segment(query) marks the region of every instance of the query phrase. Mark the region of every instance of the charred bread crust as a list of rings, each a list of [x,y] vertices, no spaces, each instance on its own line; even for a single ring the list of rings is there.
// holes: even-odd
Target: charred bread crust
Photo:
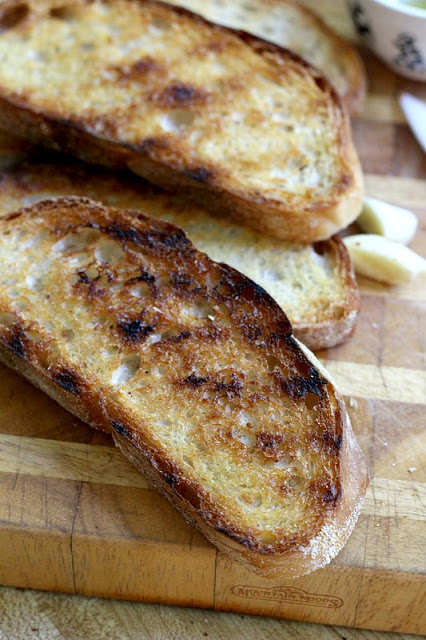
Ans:
[[[55,110],[32,108],[31,98],[23,92],[19,94],[6,88],[0,89],[0,127],[14,129],[19,135],[39,144],[74,154],[86,161],[116,168],[127,167],[142,177],[167,190],[180,192],[213,211],[221,211],[263,233],[290,241],[308,243],[328,238],[355,219],[361,209],[363,186],[361,168],[352,142],[349,118],[335,90],[322,74],[293,53],[242,31],[238,32],[213,24],[182,8],[167,5],[171,15],[186,16],[194,23],[206,26],[225,39],[236,38],[263,59],[268,60],[276,73],[289,73],[295,70],[308,83],[314,82],[335,113],[333,128],[338,130],[336,145],[338,160],[330,192],[325,196],[305,195],[301,197],[290,191],[285,191],[283,200],[254,186],[241,186],[227,167],[211,160],[189,157],[166,136],[148,136],[135,142],[129,142],[117,135],[116,124],[101,114],[95,114],[92,125],[86,118],[64,114],[58,115]],[[149,7],[164,7],[164,3],[153,0],[128,0]],[[98,123],[102,134],[95,133]],[[313,192],[310,187],[305,193]]]
[[[63,198],[44,202],[13,213],[0,220],[3,248],[10,257],[25,260],[13,265],[13,277],[21,278],[19,307],[5,288],[0,298],[0,358],[86,422],[111,434],[124,453],[184,515],[215,545],[263,576],[302,575],[325,565],[338,553],[355,525],[367,483],[367,464],[354,438],[343,402],[328,375],[310,352],[292,337],[291,325],[282,310],[263,289],[227,265],[215,263],[195,248],[179,228],[137,212],[108,209],[85,198]],[[261,508],[242,487],[241,497],[248,509],[239,506],[232,481],[204,475],[205,460],[216,473],[225,457],[238,473],[249,477],[255,465],[264,501],[279,499],[275,507],[289,509],[290,525],[273,525],[270,509],[252,516],[252,508]],[[119,389],[113,379],[117,360],[103,360],[102,349],[116,342],[126,358],[140,355],[140,367],[133,373],[136,386]],[[24,270],[26,255],[37,255],[46,276],[41,295]],[[151,302],[123,308],[128,288],[139,282],[150,289]],[[304,487],[299,491],[286,481],[295,477],[281,466],[287,455],[299,465]],[[111,255],[122,261],[120,268],[102,252],[98,255],[98,276],[88,276],[99,243],[107,242]],[[72,343],[48,323],[60,313],[71,322]],[[170,320],[177,307],[196,316],[170,333]],[[149,367],[163,367],[160,380],[138,392]],[[172,419],[183,419],[185,441],[168,440],[175,437],[175,423],[166,424],[168,413]],[[238,436],[241,419],[253,421],[245,427],[257,434],[252,444]],[[85,232],[85,246],[75,249],[75,234]],[[179,277],[170,276],[170,264],[180,265]],[[67,305],[83,314],[71,321]],[[203,447],[193,457],[193,443],[201,443]],[[34,239],[23,247],[19,239],[29,236]],[[7,279],[10,269],[4,263],[2,277]],[[290,412],[294,423],[281,424]],[[207,413],[189,417],[202,406]],[[225,498],[222,487],[226,485],[232,494]],[[197,299],[206,307],[198,315]],[[77,272],[68,264],[78,258]],[[139,393],[137,400],[130,400],[132,390]],[[292,531],[293,518],[301,527]],[[81,257],[89,263],[86,269],[81,265]],[[24,303],[30,295],[31,310]],[[197,362],[207,368],[199,372]],[[63,250],[66,257],[54,257]],[[158,336],[147,345],[150,335]],[[182,363],[189,357],[189,368]],[[292,505],[298,505],[293,516]]]

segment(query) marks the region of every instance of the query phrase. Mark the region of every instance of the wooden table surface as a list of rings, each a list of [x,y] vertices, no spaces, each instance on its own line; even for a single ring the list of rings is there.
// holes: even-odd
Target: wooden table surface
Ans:
[[[8,588],[0,588],[0,640],[206,640],[417,640],[419,636],[404,634],[354,629],[259,617],[189,608],[91,598]]]
[[[143,638],[164,639],[226,638],[241,639],[327,639],[338,638],[380,640],[416,638],[411,635],[352,629],[197,609],[110,600],[0,587],[0,640],[54,640],[107,639],[138,640]],[[401,79],[386,69],[364,49],[360,48],[369,76],[369,90],[364,111],[353,123],[354,136],[366,178],[366,191],[371,195],[401,204],[405,202],[415,211],[424,210],[426,205],[426,159],[406,125],[397,101],[398,94],[403,88],[426,100],[426,86]],[[335,29],[350,39],[355,39],[344,0],[310,0],[305,2],[317,11]],[[367,298],[361,313],[356,340],[363,345],[364,355],[358,359],[361,367],[365,361],[368,376],[368,349],[373,348],[374,338],[370,329],[376,322],[375,313]],[[422,368],[421,335],[419,341],[419,353],[405,353],[403,339],[398,350],[398,362],[387,362],[389,370],[392,366],[406,367],[406,371]],[[395,310],[393,319],[395,334],[387,337],[388,341],[401,339],[398,329],[411,322],[409,313],[404,317],[399,317]],[[381,286],[363,279],[361,285],[362,291],[381,296]],[[413,285],[411,297],[406,292],[408,308],[413,299],[421,303],[426,296]],[[424,231],[415,238],[412,247],[425,256]],[[345,360],[345,345],[330,357],[337,365]],[[385,441],[387,429],[383,426],[383,447],[391,446],[395,443]],[[416,481],[425,471],[416,462]],[[384,458],[375,461],[376,469],[390,461]],[[360,335],[364,327],[368,333],[363,344]],[[390,394],[384,378],[385,401]],[[400,419],[410,420],[410,415],[401,413]],[[386,339],[383,357],[386,362]],[[392,609],[388,617],[392,621]]]

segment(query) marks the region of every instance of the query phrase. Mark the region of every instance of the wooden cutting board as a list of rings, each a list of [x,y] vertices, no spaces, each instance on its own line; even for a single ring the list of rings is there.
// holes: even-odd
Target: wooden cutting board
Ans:
[[[344,345],[317,354],[330,370],[345,397],[357,437],[371,464],[372,479],[361,516],[346,547],[328,567],[298,580],[265,580],[237,565],[205,541],[165,502],[116,450],[108,437],[88,428],[18,376],[0,366],[0,583],[6,585],[268,615],[329,624],[426,634],[426,444],[425,411],[426,400],[425,331],[426,279],[420,279],[405,287],[391,288],[361,278],[362,309],[354,337]],[[426,257],[426,159],[405,124],[396,99],[399,90],[408,89],[426,99],[426,86],[402,81],[363,51],[370,81],[370,90],[363,114],[354,123],[354,136],[366,176],[366,193],[413,209],[421,222],[412,247]],[[353,36],[343,2],[326,1],[314,5],[343,35]]]

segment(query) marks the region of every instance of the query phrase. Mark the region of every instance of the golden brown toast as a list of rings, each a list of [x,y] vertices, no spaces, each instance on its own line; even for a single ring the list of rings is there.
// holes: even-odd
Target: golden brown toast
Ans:
[[[72,197],[45,201],[0,218],[0,361],[16,369],[80,418],[111,435],[122,451],[182,513],[216,546],[264,576],[298,576],[324,566],[339,552],[356,522],[367,483],[366,462],[356,442],[341,398],[324,368],[292,337],[290,323],[280,308],[263,289],[229,266],[216,263],[194,248],[181,229],[140,212],[109,209],[88,199]]]
[[[128,167],[141,176],[169,190],[182,192],[213,210],[230,216],[260,231],[286,240],[308,243],[328,238],[356,218],[362,205],[362,175],[351,137],[350,121],[334,89],[321,73],[288,51],[242,31],[237,32],[209,22],[181,8],[149,0],[44,1],[24,4],[16,0],[6,0],[0,9],[0,126],[38,143],[76,154],[82,159],[116,168]]]
[[[300,3],[292,0],[237,0],[218,2],[214,0],[168,0],[169,3],[181,6],[202,15],[209,20],[236,29],[242,29],[294,52],[319,69],[333,84],[351,114],[355,114],[362,110],[366,89],[366,75],[359,55],[353,46],[328,26],[323,20],[307,7]]]
[[[360,298],[351,262],[342,240],[337,236],[313,245],[294,244],[266,236],[232,221],[217,217],[182,198],[168,194],[129,174],[101,170],[55,158],[49,163],[25,162],[6,172],[0,173],[0,215],[47,198],[68,195],[86,196],[115,207],[142,210],[150,215],[172,222],[185,230],[196,247],[217,261],[225,262],[243,273],[267,290],[284,310],[292,323],[295,336],[313,350],[335,346],[349,337],[354,329],[359,308]]]

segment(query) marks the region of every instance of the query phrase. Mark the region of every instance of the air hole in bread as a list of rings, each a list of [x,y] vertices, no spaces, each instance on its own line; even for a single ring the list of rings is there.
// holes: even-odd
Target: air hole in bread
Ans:
[[[27,338],[31,341],[35,343],[41,342],[42,341],[44,337],[40,332],[33,330],[28,330],[26,333]]]
[[[280,364],[278,359],[274,356],[272,355],[270,355],[266,357],[268,368],[271,371],[275,370],[276,367]]]
[[[227,404],[226,409],[230,411],[234,410],[238,408],[239,404],[236,400],[233,400]]]
[[[276,539],[275,535],[270,532],[264,532],[260,534],[261,540],[264,545],[271,545],[275,543]]]
[[[85,280],[89,280],[90,281],[98,277],[99,275],[99,270],[96,264],[92,263],[86,268],[84,272],[85,276]]]
[[[81,51],[91,51],[95,49],[95,44],[92,42],[82,42],[79,47]]]
[[[24,244],[23,242],[23,247],[26,248],[36,248],[40,246],[41,244],[47,237],[49,235],[47,230],[43,230],[30,237]]]
[[[115,356],[119,351],[120,350],[118,346],[114,345],[104,349],[104,354],[107,358]]]
[[[259,423],[256,417],[248,413],[243,411],[240,415],[239,418],[240,422],[244,425],[249,428],[252,427],[258,428],[259,427]]]
[[[131,242],[127,242],[127,248],[134,253],[143,254],[145,253],[144,248],[138,244],[130,241]]]
[[[120,385],[124,384],[128,382],[133,378],[134,378],[141,365],[140,357],[136,354],[131,354],[124,359],[118,368],[114,371],[110,382],[114,385]]]
[[[74,340],[75,336],[75,332],[71,329],[67,328],[62,331],[62,335],[67,341],[71,341]]]
[[[167,132],[179,132],[192,124],[195,118],[195,114],[187,109],[177,109],[166,114],[161,117],[160,124],[163,130]]]
[[[232,434],[233,438],[237,440],[245,446],[248,447],[252,447],[256,445],[257,439],[255,434],[249,430],[241,428],[242,429],[233,429]]]
[[[106,314],[103,314],[99,316],[97,323],[98,324],[105,326],[115,326],[116,320],[114,316]]]
[[[214,306],[206,300],[202,298],[199,298],[192,307],[192,313],[194,317],[201,318],[205,318],[209,317],[213,319],[215,312]]]
[[[184,455],[183,458],[184,462],[190,466],[194,468],[194,462],[188,458],[188,457]]]
[[[316,406],[320,399],[318,395],[314,393],[308,392],[305,397],[305,404],[308,410],[311,410]]]
[[[260,9],[257,6],[249,2],[246,2],[242,4],[242,8],[249,12],[256,12]]]
[[[95,249],[95,257],[97,261],[101,263],[116,264],[120,262],[124,255],[124,251],[122,247],[115,241],[111,239],[107,238],[102,238],[98,242]]]
[[[218,270],[213,270],[212,273],[208,273],[207,276],[207,286],[212,289],[214,289],[218,286],[220,282],[222,277],[222,273]]]
[[[33,291],[38,292],[43,290],[44,286],[42,280],[42,278],[32,275],[28,275],[26,278],[26,283],[29,288]]]
[[[29,304],[24,300],[18,300],[17,302],[16,300],[15,306],[18,311],[25,311],[29,308]]]
[[[132,296],[143,299],[149,296],[151,292],[151,288],[150,287],[147,283],[143,282],[136,284],[129,291]]]
[[[51,333],[54,331],[55,327],[53,323],[49,321],[45,321],[41,323],[44,328],[50,333]]]
[[[169,328],[164,331],[159,335],[161,335],[161,339],[165,340],[179,336],[181,334],[181,330],[177,328]]]
[[[282,456],[275,464],[275,467],[282,469],[290,466],[292,460],[290,455],[285,453]]]
[[[98,279],[96,284],[97,284],[98,287],[105,287],[109,285],[110,281],[110,277],[107,272],[103,272]]]
[[[165,19],[163,19],[159,17],[157,17],[151,22],[150,26],[154,28],[156,30],[160,32],[168,31],[169,30],[171,26],[170,22]]]
[[[225,283],[221,283],[215,289],[217,293],[226,297],[231,294],[231,289],[229,285]]]
[[[21,3],[14,7],[0,11],[0,34],[4,31],[11,29],[15,27],[27,17],[29,13],[29,6],[25,3]]]
[[[165,365],[161,365],[157,367],[154,373],[159,377],[161,377],[165,375],[167,371],[167,367]]]
[[[172,280],[170,276],[163,275],[161,276],[156,277],[156,285],[157,283],[160,287],[163,286],[167,286],[171,284]]]
[[[82,251],[90,246],[100,237],[100,233],[98,230],[90,228],[85,228],[71,233],[65,236],[54,245],[51,250],[57,253],[78,252]]]
[[[60,358],[60,349],[59,344],[55,341],[51,341],[49,345],[49,350],[46,354],[44,358],[44,366],[47,368],[55,365],[59,362]]]
[[[10,326],[16,323],[15,317],[13,314],[6,312],[0,312],[0,325],[5,326]]]
[[[202,453],[206,453],[208,450],[207,446],[202,442],[198,441],[197,443],[196,441],[196,448]]]
[[[60,7],[52,8],[49,13],[51,18],[60,20],[67,21],[71,20],[75,18],[77,14],[76,10],[71,7],[65,7]]]
[[[263,276],[265,280],[265,281],[274,282],[275,282],[279,281],[283,279],[283,274],[282,274],[275,270],[266,270],[263,272]]]
[[[290,488],[295,488],[299,487],[302,483],[302,478],[299,476],[294,476],[288,480],[288,486],[292,487]]]
[[[90,254],[88,253],[77,253],[79,254],[73,256],[70,260],[70,266],[73,267],[82,267],[86,265],[87,265],[91,258]]]

